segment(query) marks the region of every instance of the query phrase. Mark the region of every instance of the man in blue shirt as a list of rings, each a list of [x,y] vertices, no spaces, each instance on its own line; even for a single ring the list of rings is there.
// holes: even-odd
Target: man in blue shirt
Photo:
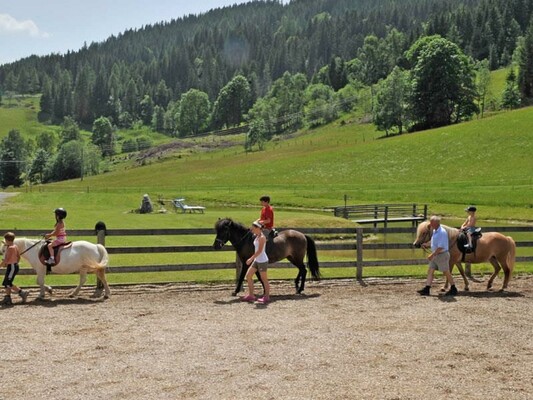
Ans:
[[[450,271],[449,260],[450,262],[449,245],[449,241],[447,232],[440,224],[440,217],[434,215],[430,219],[430,225],[433,231],[430,243],[431,249],[431,254],[426,258],[429,260],[429,264],[426,285],[423,289],[417,291],[418,293],[426,296],[430,294],[430,290],[434,277],[434,272],[437,269],[443,273],[451,287],[449,291],[444,294],[447,296],[453,296],[457,294],[457,289]],[[428,243],[421,245],[425,248],[428,248]]]

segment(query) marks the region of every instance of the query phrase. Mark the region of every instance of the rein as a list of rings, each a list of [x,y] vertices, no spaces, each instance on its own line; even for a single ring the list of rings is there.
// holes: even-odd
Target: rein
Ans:
[[[457,234],[454,240],[449,242],[449,251],[451,251],[454,246],[456,246],[459,236],[459,234]],[[449,238],[450,236],[450,234],[453,229],[455,229],[457,228],[447,227],[449,230],[450,231],[446,230],[448,235]],[[421,247],[424,253],[428,254],[431,252],[427,249],[429,248]],[[430,233],[430,240],[432,235]]]
[[[244,236],[237,242],[234,244],[232,245],[234,246],[237,251],[240,244],[251,232],[249,229]],[[219,242],[223,246],[229,239],[225,242],[223,240],[216,238],[215,241]]]
[[[21,255],[27,252],[37,245],[43,241],[42,237],[41,239],[28,248],[26,249],[22,252],[19,254]]]

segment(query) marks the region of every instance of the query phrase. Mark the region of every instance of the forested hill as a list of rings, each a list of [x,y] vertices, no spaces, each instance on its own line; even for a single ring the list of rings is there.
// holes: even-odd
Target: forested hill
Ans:
[[[126,31],[101,43],[93,43],[73,53],[27,58],[0,68],[0,83],[5,90],[10,90],[14,79],[18,80],[19,91],[41,92],[48,76],[54,84],[66,79],[71,79],[73,85],[85,80],[90,81],[76,90],[89,90],[95,104],[112,95],[124,98],[130,79],[134,80],[138,97],[148,93],[154,98],[159,86],[164,81],[164,88],[159,87],[159,103],[178,98],[190,88],[196,88],[207,93],[213,101],[223,86],[238,72],[254,82],[258,97],[264,95],[272,82],[286,72],[304,72],[309,79],[336,55],[346,61],[355,58],[363,45],[365,37],[371,34],[384,39],[393,27],[407,36],[407,41],[398,52],[406,50],[418,37],[437,33],[452,40],[461,46],[467,55],[479,60],[488,58],[492,69],[508,64],[519,36],[525,32],[533,9],[532,0],[404,0],[400,1],[380,0],[293,0],[287,6],[275,1],[253,1],[245,4],[213,10],[201,15],[193,15]],[[373,80],[385,77],[391,69],[383,65],[382,70],[367,79]],[[98,116],[101,110],[93,109],[89,114],[78,116],[90,120]],[[68,71],[69,76],[62,75],[63,71]]]

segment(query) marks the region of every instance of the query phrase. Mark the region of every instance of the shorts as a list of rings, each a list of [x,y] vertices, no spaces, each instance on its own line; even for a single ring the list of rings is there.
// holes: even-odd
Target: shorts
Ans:
[[[8,264],[7,267],[4,279],[2,285],[6,288],[10,288],[13,286],[13,282],[15,278],[19,271],[19,267],[18,263],[13,263],[15,264]]]
[[[449,271],[449,265],[450,255],[448,251],[445,252],[441,253],[440,253],[433,258],[433,260],[431,260],[429,264],[429,268],[431,268],[437,270],[437,269],[442,272]]]
[[[268,267],[268,262],[260,262],[254,261],[250,266],[256,269],[260,272],[266,272]]]
[[[53,247],[59,246],[60,245],[64,243],[65,243],[65,237],[58,237],[51,243]]]

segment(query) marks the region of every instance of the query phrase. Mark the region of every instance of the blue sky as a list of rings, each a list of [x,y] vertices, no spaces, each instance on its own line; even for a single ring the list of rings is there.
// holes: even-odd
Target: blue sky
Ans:
[[[69,50],[78,50],[85,43],[98,42],[131,28],[139,28],[145,25],[169,20],[187,15],[205,12],[211,9],[247,2],[243,0],[82,0],[0,0],[0,65],[34,54],[41,55],[56,53],[64,54]]]

